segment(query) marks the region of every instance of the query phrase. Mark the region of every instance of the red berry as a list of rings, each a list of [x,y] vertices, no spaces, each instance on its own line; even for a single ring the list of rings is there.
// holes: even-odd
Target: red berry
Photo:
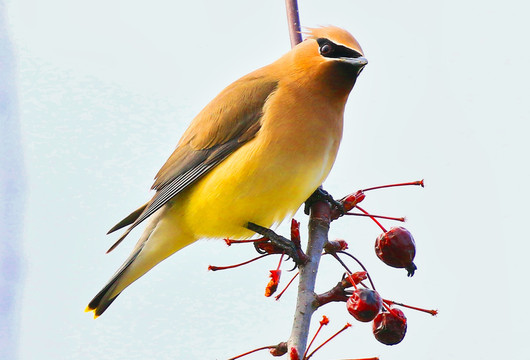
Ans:
[[[406,333],[407,327],[407,319],[401,310],[393,308],[392,312],[385,312],[381,313],[374,319],[373,326],[373,333],[376,339],[380,342],[387,345],[394,345],[400,343],[403,339]]]
[[[370,289],[364,288],[357,288],[347,302],[347,307],[348,311],[353,317],[362,322],[369,322],[373,320],[377,315],[380,311],[382,306],[382,299],[379,294],[375,291]]]
[[[415,254],[415,243],[413,238],[409,231],[402,227],[394,227],[377,237],[375,245],[375,250],[378,257],[387,265],[398,268],[404,268],[408,271],[408,276],[412,276],[417,268],[413,261]]]

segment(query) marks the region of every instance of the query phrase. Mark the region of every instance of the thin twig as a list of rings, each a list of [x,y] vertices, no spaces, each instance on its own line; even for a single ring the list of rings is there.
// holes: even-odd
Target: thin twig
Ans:
[[[286,5],[287,15],[288,22],[291,47],[295,47],[298,43],[302,42],[302,38],[301,34],[299,14],[297,0],[285,0]]]

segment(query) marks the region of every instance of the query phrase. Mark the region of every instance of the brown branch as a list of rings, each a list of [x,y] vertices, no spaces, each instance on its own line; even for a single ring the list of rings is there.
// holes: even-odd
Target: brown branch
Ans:
[[[302,38],[301,34],[299,14],[297,0],[285,0],[287,13],[288,22],[291,47],[295,47],[298,43],[302,42]]]
[[[319,307],[331,302],[346,302],[349,297],[344,290],[352,284],[346,278],[336,285],[330,290],[324,293],[317,295],[316,300],[315,307]]]

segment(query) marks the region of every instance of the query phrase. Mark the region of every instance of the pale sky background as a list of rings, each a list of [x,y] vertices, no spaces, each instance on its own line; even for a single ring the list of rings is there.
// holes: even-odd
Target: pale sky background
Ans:
[[[254,256],[252,246],[226,247],[222,241],[199,242],[172,256],[127,289],[97,321],[82,311],[126,257],[138,237],[138,230],[110,255],[104,253],[118,235],[104,236],[109,227],[149,198],[153,176],[169,155],[189,122],[220,90],[239,77],[278,58],[290,49],[283,1],[225,1],[7,0],[7,20],[16,55],[19,104],[27,187],[23,234],[22,289],[19,301],[19,358],[25,359],[224,359],[253,348],[286,340],[290,333],[296,292],[294,287],[278,302],[263,296],[269,270],[277,266],[276,256],[243,268],[224,272],[206,272],[208,264],[223,265],[239,262]],[[406,271],[387,267],[374,256],[373,243],[380,230],[368,220],[349,217],[333,223],[330,238],[346,238],[353,253],[364,261],[383,297],[441,311],[437,318],[405,309],[409,330],[403,343],[389,348],[373,339],[370,325],[354,321],[342,303],[327,305],[315,314],[315,325],[324,313],[332,320],[319,339],[318,344],[349,321],[354,326],[320,351],[313,359],[339,359],[378,356],[382,359],[530,359],[526,302],[530,295],[527,264],[530,245],[527,229],[530,174],[528,162],[530,60],[528,2],[473,0],[419,1],[301,0],[299,6],[303,26],[336,25],[349,30],[358,39],[369,62],[350,97],[345,116],[345,132],[339,156],[325,187],[337,197],[373,185],[425,178],[426,188],[384,190],[368,195],[363,206],[374,213],[408,217],[405,225],[416,237],[418,270],[414,278],[406,278]],[[341,269],[331,258],[323,257],[317,287],[319,293],[328,290],[340,279]],[[246,359],[268,359],[264,352]],[[281,287],[291,275],[284,271]],[[299,214],[295,217],[306,224],[306,216]]]

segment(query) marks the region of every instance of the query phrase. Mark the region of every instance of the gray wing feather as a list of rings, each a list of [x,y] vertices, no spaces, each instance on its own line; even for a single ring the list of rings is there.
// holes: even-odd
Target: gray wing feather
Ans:
[[[125,232],[107,251],[107,253],[111,251],[120,244],[123,239],[129,234],[131,230],[162,207],[175,196],[199,179],[217,165],[225,159],[244,143],[234,139],[224,144],[205,150],[201,150],[203,156],[197,156],[195,166],[177,176],[157,192],[151,201],[147,205],[141,214],[130,226]]]

